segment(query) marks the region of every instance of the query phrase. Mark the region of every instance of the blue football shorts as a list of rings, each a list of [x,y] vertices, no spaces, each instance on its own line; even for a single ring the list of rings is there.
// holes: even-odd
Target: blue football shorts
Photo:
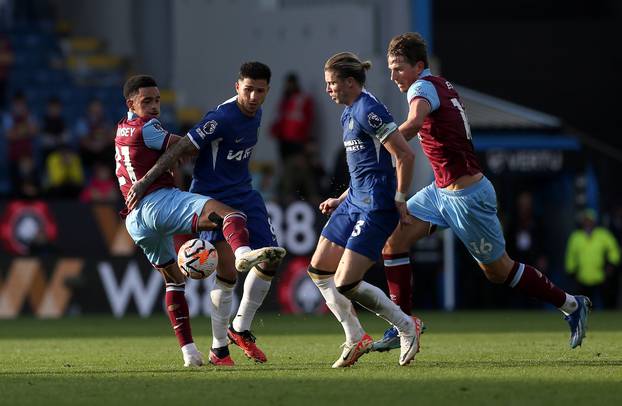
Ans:
[[[374,210],[364,211],[353,205],[346,198],[331,215],[323,229],[321,235],[336,244],[358,253],[374,261],[379,261],[382,249],[386,241],[395,229],[399,221],[399,214],[396,209],[384,210]]]
[[[422,189],[408,200],[407,205],[409,212],[414,216],[422,220],[430,222],[442,228],[450,227],[477,261],[484,264],[492,262],[500,258],[505,250],[505,242],[501,225],[497,216],[497,206],[496,195],[493,184],[484,176],[480,181],[462,190],[450,191],[439,188],[433,183]]]
[[[247,228],[249,232],[249,241],[251,249],[256,249],[266,247],[278,247],[277,239],[270,223],[265,203],[260,193],[254,190],[251,190],[243,194],[237,195],[233,198],[225,198],[217,200],[231,207],[244,213],[247,217]],[[212,242],[225,240],[221,229],[202,231],[200,235],[201,238]]]
[[[174,188],[163,188],[150,193],[141,200],[136,208],[131,211],[125,221],[128,232],[136,244],[140,246],[149,261],[156,267],[161,267],[169,264],[176,260],[177,254],[174,248],[173,235],[192,233],[193,218],[200,215],[204,206],[211,198],[197,194],[187,192]]]

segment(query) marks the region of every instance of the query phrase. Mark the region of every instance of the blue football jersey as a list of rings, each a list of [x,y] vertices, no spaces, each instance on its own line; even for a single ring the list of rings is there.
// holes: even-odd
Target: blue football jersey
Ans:
[[[347,161],[351,178],[348,198],[352,204],[362,209],[395,209],[396,174],[392,157],[382,144],[397,128],[393,118],[384,105],[377,100],[372,94],[364,90],[351,106],[346,107],[341,118],[343,129],[343,141],[347,156]]]
[[[249,162],[254,148],[258,140],[258,134],[262,112],[260,108],[253,118],[243,114],[237,105],[235,96],[220,105],[214,110],[208,112],[200,122],[188,132],[187,136],[200,151],[194,167],[193,178],[190,191],[196,193],[207,195],[220,200],[230,198],[252,190]]]

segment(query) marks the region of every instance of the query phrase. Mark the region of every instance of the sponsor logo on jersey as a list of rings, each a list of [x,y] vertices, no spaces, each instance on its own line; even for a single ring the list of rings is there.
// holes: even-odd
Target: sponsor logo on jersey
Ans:
[[[248,159],[251,155],[254,147],[250,147],[248,148],[236,151],[230,149],[227,156],[227,160],[233,160],[240,161],[244,159]]]
[[[365,149],[365,144],[359,139],[355,139],[351,140],[348,140],[344,142],[344,146],[347,152],[352,152],[359,151]]]
[[[368,114],[368,122],[371,127],[375,129],[380,127],[383,123],[382,119],[376,114],[372,112]]]
[[[214,120],[208,120],[203,126],[203,131],[208,135],[210,135],[214,133],[216,129],[218,123]]]

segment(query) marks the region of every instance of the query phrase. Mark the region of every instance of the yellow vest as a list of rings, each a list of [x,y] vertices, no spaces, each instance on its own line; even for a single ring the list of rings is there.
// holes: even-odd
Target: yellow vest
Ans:
[[[576,230],[570,235],[567,246],[565,263],[566,271],[571,274],[576,274],[577,281],[584,285],[591,286],[602,284],[605,279],[605,266],[607,262],[616,265],[620,263],[620,250],[619,245],[612,233],[603,227],[595,227],[591,234],[587,234],[583,229]]]

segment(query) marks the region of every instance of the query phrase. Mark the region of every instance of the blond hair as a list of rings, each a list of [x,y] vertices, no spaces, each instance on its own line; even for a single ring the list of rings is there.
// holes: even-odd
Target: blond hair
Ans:
[[[326,62],[324,68],[325,71],[332,71],[336,73],[339,78],[344,79],[350,77],[354,78],[359,84],[364,85],[366,78],[366,71],[370,69],[372,65],[370,61],[361,61],[357,55],[351,52],[340,52],[330,57]]]

